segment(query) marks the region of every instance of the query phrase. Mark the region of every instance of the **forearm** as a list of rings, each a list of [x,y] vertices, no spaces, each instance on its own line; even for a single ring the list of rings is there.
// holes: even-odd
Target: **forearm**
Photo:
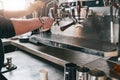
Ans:
[[[42,24],[39,20],[40,19],[29,19],[25,20],[27,19],[23,20],[24,19],[20,20],[17,20],[13,19],[12,21],[15,31],[16,35],[18,35],[22,34],[26,32],[32,31],[40,27]]]

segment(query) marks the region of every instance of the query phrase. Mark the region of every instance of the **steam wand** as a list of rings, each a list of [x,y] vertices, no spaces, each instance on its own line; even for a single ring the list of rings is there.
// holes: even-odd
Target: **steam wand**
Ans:
[[[117,10],[118,8],[118,20],[119,28],[118,39],[118,43],[117,47],[118,53],[118,61],[120,61],[120,0],[118,2],[114,3],[114,6]]]
[[[70,27],[71,26],[77,24],[75,23],[81,24],[81,23],[80,19],[81,21],[80,17],[81,7],[81,2],[79,1],[77,1],[77,6],[76,4],[77,10],[77,17],[79,18],[76,18],[75,13],[74,7],[73,9],[71,9],[72,14],[73,22],[67,25],[60,27],[60,30],[63,31]]]
[[[77,21],[80,25],[80,23],[81,18],[80,20],[81,15],[80,17],[81,7],[81,2],[79,1],[77,1],[77,11],[78,17]]]
[[[119,34],[118,45],[118,55],[120,58],[120,5],[118,11],[118,15],[119,27],[119,33],[118,36]]]
[[[111,43],[113,43],[113,0],[111,0],[110,5],[110,13],[111,19],[110,26],[111,32],[110,30],[111,36]]]
[[[55,26],[57,24],[59,27],[60,23],[59,25],[60,17],[60,16],[58,12],[58,7],[59,9],[57,2],[54,2],[54,12],[53,10],[54,18],[56,23],[54,24]]]
[[[86,18],[88,18],[89,8],[89,6],[87,6],[86,13]]]

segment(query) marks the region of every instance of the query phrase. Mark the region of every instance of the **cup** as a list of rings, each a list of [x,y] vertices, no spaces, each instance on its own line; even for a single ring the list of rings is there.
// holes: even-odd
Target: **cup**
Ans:
[[[43,69],[41,70],[40,71],[40,80],[48,80],[48,71]]]
[[[65,63],[64,72],[64,80],[76,80],[76,75],[77,69],[77,65],[73,63],[67,63],[66,65]]]
[[[103,71],[96,69],[89,71],[89,79],[87,80],[105,80],[106,79],[106,75]]]
[[[78,70],[78,78],[77,76],[78,79],[76,80],[88,80],[88,75],[90,70],[86,67],[78,67],[77,72]]]

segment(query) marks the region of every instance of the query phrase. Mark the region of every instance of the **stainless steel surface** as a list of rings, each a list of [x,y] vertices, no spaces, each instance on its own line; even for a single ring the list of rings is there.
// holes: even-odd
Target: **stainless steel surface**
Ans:
[[[88,50],[92,50],[104,52],[109,52],[116,49],[116,45],[105,41],[95,40],[97,39],[92,39],[80,38],[67,36],[52,34],[48,34],[42,33],[44,34],[40,33],[42,34],[33,35],[33,38],[37,39],[35,40],[37,41],[44,44],[48,44],[46,43],[49,42],[47,43],[52,42],[60,43],[66,45],[68,45],[81,48]]]
[[[63,67],[61,67],[52,63],[49,62],[41,58],[39,58],[30,54],[26,52],[20,51],[16,51],[14,52],[6,53],[5,56],[7,57],[12,56],[13,58],[13,62],[16,66],[17,65],[18,68],[15,70],[10,72],[4,73],[5,77],[9,80],[40,80],[41,75],[40,74],[40,70],[44,70],[43,69],[47,71],[48,73],[48,80],[63,80],[64,76],[64,71]]]
[[[28,43],[24,44],[26,43],[21,43],[18,41],[12,41],[11,45],[13,45],[19,48],[28,52],[33,53],[33,54],[48,60],[59,65],[63,66],[67,63],[71,62],[81,66],[88,63],[100,58],[101,58],[101,57],[88,54],[86,54],[82,52],[70,50],[58,48],[48,46],[42,45],[37,45],[37,46],[33,44]]]
[[[92,16],[85,19],[83,21],[81,24],[83,27],[77,27],[75,24],[70,26],[65,31],[61,31],[60,29],[61,25],[66,25],[69,23],[67,22],[71,20],[69,19],[65,19],[64,21],[64,19],[60,21],[59,26],[57,25],[58,26],[54,25],[56,26],[53,25],[51,29],[52,34],[62,35],[75,37],[82,38],[92,39],[96,39],[104,41],[108,41],[109,42],[111,41],[111,37],[109,36],[111,36],[110,29],[111,31],[110,26],[110,18],[109,14],[107,17],[106,15],[98,16],[94,15],[96,16]],[[114,43],[118,41],[117,38],[118,40],[118,33],[117,35],[118,31],[118,19],[114,17],[114,22],[113,27],[114,25],[113,32],[112,31],[114,40],[113,41]],[[103,14],[105,14],[104,12]]]
[[[86,15],[87,13],[87,11],[89,15],[90,14],[90,15],[90,17],[86,18],[84,17],[83,23],[81,25],[84,27],[80,28],[82,27],[71,26],[64,31],[62,31],[60,30],[60,26],[56,25],[57,26],[52,26],[51,32],[59,35],[65,35],[75,37],[81,37],[79,38],[84,37],[90,39],[98,39],[103,41],[107,41],[110,42],[111,40],[111,36],[110,31],[111,33],[110,24],[110,8],[109,6],[95,7],[89,7],[89,11],[88,12],[87,9],[87,8],[83,6],[82,5],[83,9],[83,11],[81,8],[81,12],[80,14],[82,18],[82,14]],[[113,7],[114,22],[113,20],[114,25],[113,23],[114,28],[113,29],[112,36],[114,40],[112,40],[112,42],[117,43],[118,41],[118,21],[116,17],[117,13],[116,15],[116,9],[114,8]],[[47,5],[48,2],[48,4],[45,9],[46,10],[42,10],[45,11],[44,15],[49,16],[49,9],[50,11],[52,7],[53,8],[54,1],[47,1],[49,0],[45,1]],[[69,8],[65,7],[64,7],[66,11],[64,11],[64,13],[68,11],[70,14],[71,17],[72,15],[71,10],[72,8],[75,9],[75,16],[77,16],[77,14],[76,5],[74,6],[69,6]],[[67,1],[61,0],[59,0],[59,4],[68,2],[69,4],[68,0]],[[68,22],[64,20],[64,17],[62,17],[63,23],[59,23],[62,24]],[[60,13],[61,16],[63,14],[61,13],[62,9],[60,8],[58,10]],[[85,0],[86,3],[87,0],[86,0]],[[69,18],[69,16],[66,17]],[[99,0],[101,1],[103,0]],[[91,15],[90,13],[92,13]],[[56,3],[56,0],[55,1]],[[81,1],[82,3],[82,0]],[[89,1],[91,0],[88,0]]]
[[[89,70],[89,68],[85,67],[79,67],[78,70],[78,74],[77,79],[80,80],[88,80]]]
[[[91,76],[90,79],[87,80],[105,80],[105,77],[101,77]]]
[[[104,72],[96,69],[93,69],[95,70],[91,70],[89,73],[89,77],[88,80],[106,80],[106,76]]]
[[[116,80],[120,79],[120,76],[115,75],[111,73],[110,72],[111,67],[108,63],[105,58],[101,58],[101,59],[96,60],[92,62],[85,65],[83,66],[88,67],[89,67],[90,71],[91,70],[97,69],[105,72],[107,76],[111,78],[112,80]]]
[[[72,63],[67,63],[66,65],[65,63],[64,70],[64,80],[78,80],[76,78],[77,66],[76,64]]]
[[[106,41],[110,42],[111,41],[111,37],[110,30],[111,32],[110,25],[110,7],[108,6],[104,6],[100,7],[89,7],[89,11],[88,12],[86,7],[83,7],[81,10],[81,14],[80,12],[81,17],[85,17],[84,18],[81,24],[84,27],[76,27],[75,25],[71,26],[64,31],[62,31],[60,30],[60,26],[56,25],[57,26],[52,26],[51,31],[54,34],[63,35],[75,37],[80,37],[80,38],[82,37],[90,39],[96,39],[104,41]],[[117,13],[116,15],[116,10],[117,9],[113,8],[114,21],[112,22],[114,23],[113,26],[114,26],[113,31],[113,36],[112,36],[114,40],[112,40],[112,42],[117,43],[118,41],[118,21],[116,17]],[[54,1],[44,1],[49,4],[45,9],[45,13],[44,14],[48,16],[49,16],[49,10],[51,14],[51,9],[53,9],[53,7]],[[67,12],[71,13],[69,15],[72,16],[71,10],[72,8],[75,9],[75,16],[77,16],[77,13],[76,6],[69,6],[69,8],[65,7],[65,9],[64,13]],[[60,25],[66,23],[67,23],[68,20],[64,20],[64,17],[62,17],[63,22],[60,23]],[[62,12],[62,10],[60,7],[58,10],[59,13],[60,11],[59,15],[64,15],[60,12]],[[60,4],[62,3],[66,3],[67,1],[60,0],[59,2]],[[89,15],[90,13],[90,17],[86,18],[85,15],[86,17],[87,11]],[[67,18],[71,18],[68,16],[67,16]],[[81,15],[84,14],[83,16]],[[53,14],[51,15],[53,16]],[[53,18],[55,17],[51,17]],[[86,0],[85,1],[86,3]],[[58,22],[59,24],[59,21]]]
[[[75,37],[82,37],[90,39],[99,39],[99,40],[111,42],[112,39],[112,43],[114,43],[118,42],[118,20],[117,13],[115,8],[113,8],[113,22],[112,26],[114,26],[111,30],[110,26],[111,28],[110,22],[111,24],[110,8],[109,6],[99,7],[89,7],[89,8],[88,12],[86,7],[82,7],[81,9],[81,13],[79,10],[79,14],[78,14],[77,15],[77,10],[76,6],[73,6],[69,7],[65,7],[63,14],[61,13],[61,15],[65,15],[65,11],[68,11],[69,12],[71,17],[70,17],[68,15],[66,20],[66,17],[61,17],[61,19],[58,27],[58,25],[53,25],[51,31],[54,34],[63,35]],[[74,24],[69,26],[65,31],[61,31],[60,28],[61,25],[66,24],[68,23],[66,22],[72,19],[70,18],[73,17],[73,14],[71,14],[75,11],[75,18],[77,17],[78,19],[78,15],[81,15],[80,16],[80,20],[82,20],[82,21],[81,25],[84,27],[78,27],[75,25]],[[58,9],[60,10],[59,12],[62,12],[62,9]],[[86,15],[86,14],[89,14],[87,18]],[[71,11],[71,9],[74,10],[74,11]],[[112,34],[111,32],[112,30]]]
[[[36,45],[29,43],[20,43],[19,41],[13,40],[9,42],[11,43],[10,44],[18,48],[28,52],[32,54],[45,59],[56,64],[63,66],[67,63],[71,62],[76,64],[81,67],[84,66],[84,67],[88,67],[90,70],[97,69],[105,72],[107,76],[108,77],[112,78],[114,80],[119,80],[120,77],[116,77],[115,75],[110,74],[110,67],[106,61],[106,59],[109,59],[107,58],[103,58],[92,55],[87,54],[78,52],[75,51],[62,49],[58,48],[50,47],[51,46],[47,47],[44,45]],[[18,55],[18,56],[20,59],[22,58]]]

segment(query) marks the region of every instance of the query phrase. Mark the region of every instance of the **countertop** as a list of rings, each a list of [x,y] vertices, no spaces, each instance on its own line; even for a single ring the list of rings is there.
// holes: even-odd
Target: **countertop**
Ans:
[[[106,60],[108,58],[104,58],[99,56],[88,54],[78,51],[74,51],[72,50],[59,48],[48,46],[41,44],[36,45],[28,42],[29,43],[22,43],[17,40],[11,40],[10,43],[11,45],[15,46],[15,47],[28,52],[39,57],[47,60],[51,62],[64,67],[65,64],[71,62],[77,64],[79,66],[85,66],[92,70],[95,69],[101,70],[105,72],[108,75],[106,76],[110,76],[113,78],[117,78],[113,76],[112,77],[111,75],[109,69],[110,71],[110,68]],[[118,76],[116,77],[118,78]]]

